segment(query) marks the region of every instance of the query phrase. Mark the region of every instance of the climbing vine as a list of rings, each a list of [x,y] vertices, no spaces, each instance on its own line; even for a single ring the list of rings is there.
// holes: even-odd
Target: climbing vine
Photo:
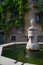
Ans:
[[[43,0],[39,0],[38,10],[41,15],[42,18],[43,19]],[[39,23],[41,26],[43,30],[43,20],[41,20]]]
[[[4,0],[4,4],[1,4],[0,7],[0,28],[2,28],[2,30],[7,31],[8,31],[14,26],[18,28],[20,27],[24,27],[25,24],[24,19],[24,15],[26,11],[27,13],[28,9],[26,5],[28,2],[28,0]]]

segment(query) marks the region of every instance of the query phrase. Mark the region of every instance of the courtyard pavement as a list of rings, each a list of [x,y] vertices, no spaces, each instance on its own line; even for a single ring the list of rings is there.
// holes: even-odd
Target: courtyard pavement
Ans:
[[[34,65],[36,64],[32,64],[20,62],[17,61],[6,57],[0,56],[0,65]]]

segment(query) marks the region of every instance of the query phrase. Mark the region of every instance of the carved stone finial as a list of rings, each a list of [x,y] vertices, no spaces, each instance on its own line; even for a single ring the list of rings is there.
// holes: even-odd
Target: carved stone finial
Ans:
[[[32,17],[31,21],[31,25],[33,25],[34,27],[35,23],[35,21]]]

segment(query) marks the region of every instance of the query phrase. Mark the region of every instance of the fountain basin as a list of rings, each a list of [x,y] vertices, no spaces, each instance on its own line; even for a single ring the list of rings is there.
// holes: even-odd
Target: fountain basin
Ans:
[[[40,46],[40,50],[37,54],[37,50],[35,53],[35,51],[31,51],[31,53],[30,58],[26,58],[26,53],[27,55],[26,48],[26,44],[21,44],[23,43],[19,44],[16,44],[9,46],[4,47],[2,52],[2,56],[3,56],[14,59],[21,62],[26,63],[30,63],[35,64],[42,65],[43,61],[43,44],[41,45]],[[38,57],[37,55],[38,53]],[[34,57],[34,55],[35,55],[35,56]],[[40,61],[40,62],[39,63],[39,61]]]

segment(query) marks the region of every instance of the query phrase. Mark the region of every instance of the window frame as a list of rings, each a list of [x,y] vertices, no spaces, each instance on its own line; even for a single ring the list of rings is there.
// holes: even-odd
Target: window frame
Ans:
[[[42,22],[43,18],[42,15],[38,14],[40,13],[35,13],[35,22],[39,23]],[[39,21],[38,18],[37,17],[39,17]]]
[[[37,3],[38,3],[38,0],[32,0],[32,2]]]
[[[16,41],[16,36],[12,35],[11,37],[11,41]]]

